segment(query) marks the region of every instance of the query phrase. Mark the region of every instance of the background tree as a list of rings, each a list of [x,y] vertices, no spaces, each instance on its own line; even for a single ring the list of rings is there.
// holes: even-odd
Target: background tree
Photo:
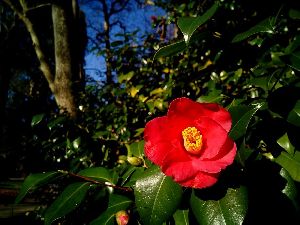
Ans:
[[[80,14],[78,11],[77,1],[46,1],[36,2],[32,5],[20,0],[18,4],[9,0],[3,1],[12,9],[24,24],[29,33],[38,59],[40,64],[40,69],[48,83],[50,89],[53,94],[57,104],[61,111],[66,111],[71,117],[75,118],[77,113],[76,96],[74,90],[74,85],[80,86],[84,80],[83,71],[81,67],[83,64],[84,38],[76,38],[84,36],[80,27],[80,21],[85,18],[79,18]],[[52,57],[52,62],[54,62],[54,69],[51,65],[51,55],[47,55],[44,49],[45,47],[42,43],[41,38],[36,29],[35,23],[32,19],[35,10],[39,10],[41,6],[46,7],[51,7],[52,17],[53,34],[54,60]],[[79,47],[79,51],[75,49]]]

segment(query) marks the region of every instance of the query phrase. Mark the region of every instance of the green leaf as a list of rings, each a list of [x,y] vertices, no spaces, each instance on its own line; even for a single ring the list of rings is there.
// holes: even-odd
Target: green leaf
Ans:
[[[176,54],[181,52],[186,49],[186,45],[184,41],[180,41],[163,47],[158,50],[155,54],[153,60],[155,60],[162,57],[172,56]]]
[[[284,135],[277,140],[277,143],[290,154],[293,155],[294,153],[295,148],[294,147],[291,143],[288,137],[287,133],[284,134]]]
[[[33,191],[38,188],[50,181],[51,181],[61,175],[62,175],[61,173],[57,172],[47,172],[45,173],[41,173],[31,174],[28,176],[27,177],[22,185],[22,186],[18,195],[15,200],[15,203],[18,204],[25,196],[29,191]]]
[[[300,11],[294,9],[290,9],[289,13],[289,17],[293,19],[300,19]]]
[[[174,213],[173,217],[176,225],[189,225],[189,218],[188,216],[189,210],[178,210]]]
[[[299,192],[296,186],[294,181],[289,174],[283,167],[280,171],[280,175],[286,180],[286,183],[284,189],[283,188],[282,193],[286,195],[293,203],[295,207],[295,208],[299,209],[299,203],[297,198],[299,193]]]
[[[203,103],[219,103],[223,98],[224,100],[224,96],[222,95],[222,91],[220,90],[214,89],[207,94],[209,95],[203,95],[198,98],[197,101]]]
[[[134,191],[136,202],[137,208],[142,220],[144,225],[162,224],[165,221],[171,216],[172,216],[181,200],[182,192],[182,188],[169,177],[165,175],[161,172],[159,167],[153,166],[145,171],[143,177],[137,180]]]
[[[84,199],[89,188],[90,184],[89,182],[81,183],[83,182],[78,182],[68,185],[64,190],[58,197],[50,206],[46,211],[45,216],[45,225],[51,225],[53,221],[54,221],[74,210]]]
[[[228,188],[226,195],[222,198],[218,200],[204,200],[200,198],[196,195],[195,191],[193,191],[190,202],[191,207],[194,214],[199,224],[204,225],[218,224],[219,225],[238,225],[243,224],[247,211],[248,207],[248,200],[247,189],[242,186],[237,189]]]
[[[119,211],[121,210],[125,210],[132,204],[132,200],[127,197],[122,195],[121,195],[114,194],[110,195],[108,207],[105,212],[104,212],[97,218],[90,223],[90,225],[114,225],[115,218],[115,214]]]
[[[32,127],[40,123],[43,119],[45,115],[46,114],[38,114],[34,116],[33,117],[31,123],[31,125]]]
[[[76,148],[76,150],[80,147],[81,141],[81,137],[76,138],[73,142],[73,146],[75,150]]]
[[[138,157],[142,157],[144,154],[144,141],[142,140],[143,141],[135,142],[133,143],[128,146],[128,153],[129,151],[131,155]]]
[[[287,119],[288,122],[296,126],[300,126],[300,100],[298,100],[295,105],[293,109],[289,112]]]
[[[194,17],[185,17],[179,18],[177,24],[183,34],[185,42],[188,44],[191,37],[196,29],[203,24],[209,20],[215,13],[218,7],[218,5],[216,2],[212,7],[205,12],[202,16]]]
[[[274,18],[270,17],[267,18],[256,25],[252,27],[248,30],[239,34],[238,34],[233,38],[232,42],[234,43],[239,42],[255,34],[265,32],[270,33],[274,33],[274,23],[273,25]]]
[[[289,172],[290,176],[296,181],[300,182],[300,152],[298,151],[294,151],[296,152],[292,155],[288,153],[283,151],[276,159],[275,157],[275,162],[277,163]]]
[[[235,160],[239,163],[244,167],[246,164],[247,159],[250,157],[253,152],[246,144],[244,139],[243,142],[240,146],[237,152],[237,154],[235,158]]]
[[[120,74],[118,77],[118,82],[121,83],[124,81],[125,81],[125,82],[130,80],[134,75],[134,73],[135,72],[131,71],[125,74]]]
[[[300,71],[300,51],[295,52],[291,53],[290,58],[290,62],[291,62],[290,66],[295,69],[299,71]]]
[[[99,181],[114,183],[113,180],[112,173],[107,169],[103,167],[95,167],[93,168],[87,168],[83,170],[79,171],[78,175],[85,176],[93,179]]]
[[[123,44],[123,41],[115,41],[111,43],[111,47],[115,47],[119,46]]]
[[[249,107],[241,105],[237,106],[232,106],[229,110],[232,117],[232,128],[229,134],[229,135],[232,139],[236,140],[245,135],[248,126],[251,119],[254,115],[264,104],[265,103],[258,103],[253,107]]]

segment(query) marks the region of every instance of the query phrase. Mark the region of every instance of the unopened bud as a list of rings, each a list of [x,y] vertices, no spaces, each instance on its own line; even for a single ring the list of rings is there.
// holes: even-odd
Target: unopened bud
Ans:
[[[138,166],[142,164],[143,162],[144,161],[140,158],[136,157],[129,157],[131,156],[127,157],[127,161],[132,165],[134,166]]]
[[[116,221],[118,225],[127,225],[129,221],[129,216],[127,212],[123,210],[122,210],[116,213]]]

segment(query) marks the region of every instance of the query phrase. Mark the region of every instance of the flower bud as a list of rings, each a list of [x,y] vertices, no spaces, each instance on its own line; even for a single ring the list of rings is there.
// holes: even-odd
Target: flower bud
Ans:
[[[143,162],[144,161],[140,158],[136,157],[132,157],[128,156],[127,159],[127,160],[130,164],[134,166],[138,166],[142,164]]]
[[[116,213],[116,221],[118,225],[127,225],[129,221],[129,216],[127,212],[123,210],[122,210]]]

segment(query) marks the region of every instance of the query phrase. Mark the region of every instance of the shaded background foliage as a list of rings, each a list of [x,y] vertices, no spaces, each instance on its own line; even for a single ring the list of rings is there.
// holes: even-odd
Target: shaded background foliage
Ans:
[[[156,168],[144,171],[143,164],[151,165],[143,157],[142,142],[143,128],[146,122],[155,117],[166,114],[168,103],[174,98],[185,96],[201,102],[218,102],[231,112],[234,128],[231,135],[238,145],[238,153],[235,164],[223,173],[217,185],[210,189],[197,191],[186,189],[177,194],[179,207],[174,209],[175,201],[159,216],[168,221],[164,224],[189,224],[179,222],[187,216],[191,224],[242,224],[295,224],[299,223],[299,184],[300,178],[299,137],[299,119],[300,95],[299,87],[300,53],[299,29],[300,7],[296,1],[275,1],[271,3],[259,1],[219,1],[219,6],[213,16],[195,30],[189,43],[185,44],[180,25],[180,18],[204,15],[212,6],[215,1],[171,1],[98,1],[103,14],[101,18],[108,27],[92,24],[97,37],[89,37],[88,52],[106,58],[104,77],[89,76],[89,70],[85,70],[84,90],[76,92],[77,118],[70,119],[67,113],[62,113],[55,104],[54,97],[38,67],[39,63],[31,44],[31,40],[24,25],[4,2],[0,3],[1,18],[0,43],[1,126],[0,155],[1,178],[6,185],[11,177],[24,177],[32,173],[61,170],[71,172],[69,180],[54,173],[53,178],[60,177],[58,181],[49,180],[51,184],[32,195],[43,205],[49,205],[65,190],[68,196],[68,184],[81,180],[77,173],[96,179],[91,170],[83,170],[102,167],[99,180],[120,186],[131,187],[137,182],[135,193],[126,193],[116,190],[113,195],[105,187],[94,185],[88,193],[84,186],[73,186],[84,199],[78,208],[72,206],[64,207],[74,211],[64,216],[54,215],[64,224],[101,223],[119,210],[130,208],[131,224],[149,224],[147,211],[143,211],[140,205],[147,189],[141,181],[149,179],[158,173]],[[130,4],[140,4],[145,7],[155,4],[165,10],[166,16],[151,16],[153,32],[137,38],[138,32],[118,28],[121,32],[107,33],[114,23],[126,23],[124,17],[116,21],[118,10],[130,10]],[[50,65],[54,68],[53,42],[50,8],[46,5],[29,13],[42,40]],[[38,211],[30,213],[27,219],[40,224],[42,215],[51,220],[53,211],[41,207]],[[216,210],[214,200],[225,206],[231,204],[238,214],[241,220]],[[105,18],[105,4],[116,17]],[[181,42],[175,52],[167,45]],[[37,3],[48,4],[52,1],[27,1],[33,5]],[[124,203],[124,208],[115,208],[114,202]],[[168,180],[161,183],[167,187],[175,185]],[[213,211],[217,220],[210,220],[209,215]],[[161,193],[161,198],[168,193],[166,188]],[[11,198],[3,196],[3,201],[10,202]],[[93,4],[89,1],[82,1],[82,5]]]

